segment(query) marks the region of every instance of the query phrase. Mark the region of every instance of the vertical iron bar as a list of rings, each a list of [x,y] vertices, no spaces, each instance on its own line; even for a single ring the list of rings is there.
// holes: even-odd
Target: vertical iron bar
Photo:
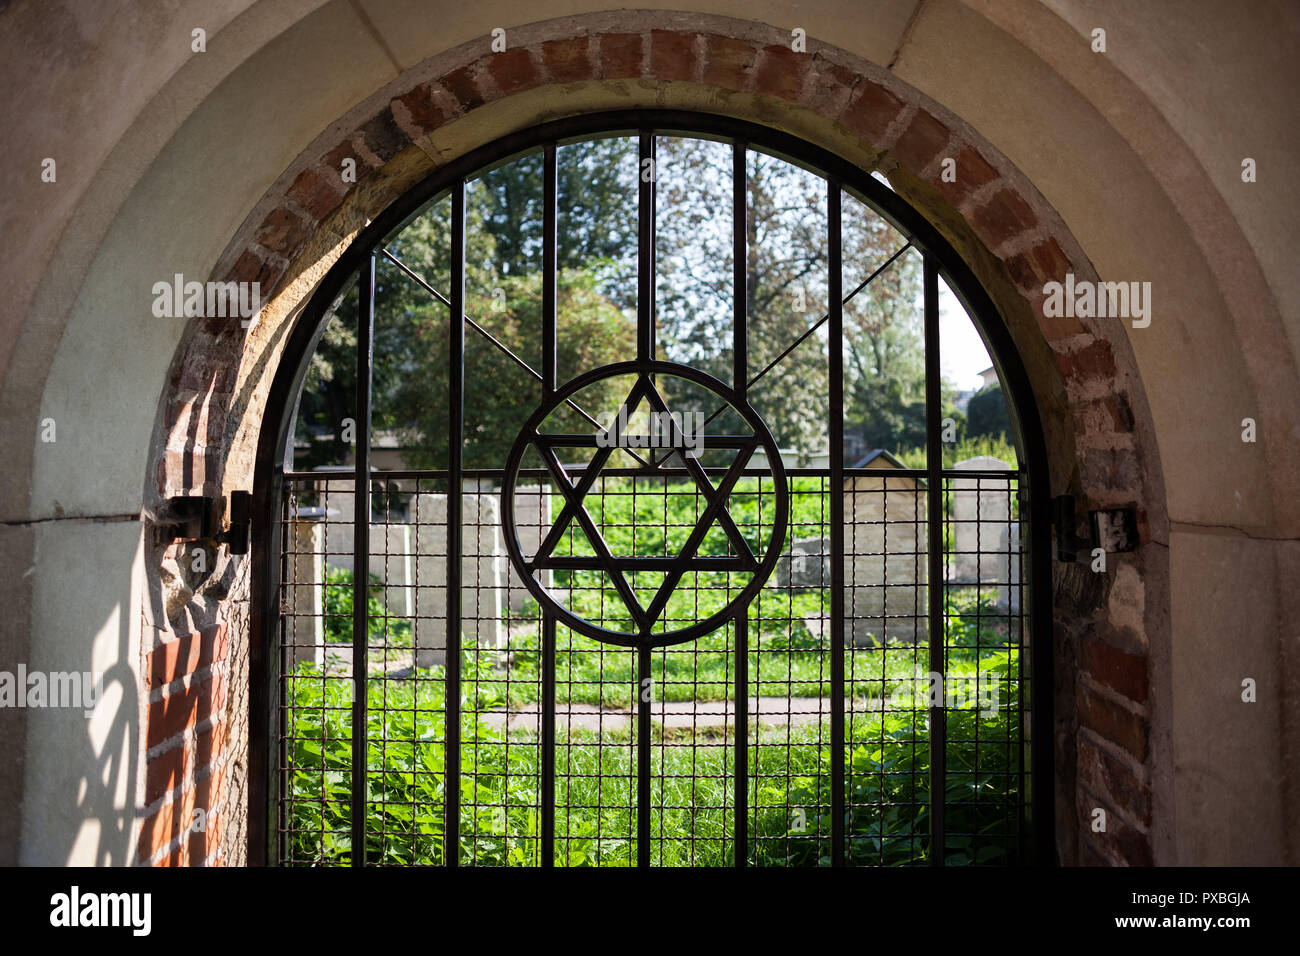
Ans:
[[[841,189],[838,180],[827,179],[828,297],[828,330],[830,413],[829,431],[831,470],[830,521],[832,563],[831,614],[832,630],[831,695],[832,828],[832,866],[845,865],[845,715],[844,710],[845,654],[843,467],[843,331],[841,217]]]
[[[543,210],[543,290],[542,313],[542,397],[544,402],[550,399],[556,387],[557,366],[556,351],[557,345],[556,324],[558,240],[557,233],[557,149],[555,143],[550,143],[545,146],[543,188],[544,197]]]
[[[286,794],[292,795],[288,762],[289,744],[287,737],[289,722],[288,708],[278,706],[281,698],[277,692],[279,685],[278,679],[272,690],[276,705],[271,715],[272,724],[276,729],[278,744],[278,771],[272,785],[278,800]],[[288,832],[293,826],[288,822],[292,817],[287,815],[282,824],[278,815],[269,821],[272,825],[271,832],[276,835],[276,845],[273,855],[274,863],[290,857]],[[285,621],[280,620],[275,631],[279,644],[278,653],[270,655],[274,661],[273,672],[278,676],[290,672],[284,632]],[[288,554],[278,550],[272,553],[280,554],[280,581],[288,580]],[[285,494],[283,514],[288,515],[296,503],[292,495]],[[277,469],[277,482],[283,488],[283,474]],[[284,526],[276,520],[277,540]],[[255,712],[253,708],[254,694],[250,692],[250,715]],[[252,777],[254,763],[250,761],[250,781]],[[277,598],[275,614],[279,615],[279,603]],[[261,815],[254,814],[253,820],[264,819]],[[287,812],[292,814],[292,797]],[[250,821],[250,830],[256,825]],[[318,560],[313,554],[312,561]]]
[[[372,254],[361,266],[357,324],[355,413],[354,500],[352,687],[353,691],[351,751],[352,764],[351,825],[352,866],[363,866],[365,861],[365,826],[368,789],[367,772],[368,721],[367,712],[368,630],[368,566],[369,560],[371,367],[373,355],[374,294],[375,262]]]
[[[650,679],[651,665],[651,650],[647,640],[637,647],[638,660],[637,677],[638,700],[637,725],[637,867],[648,868],[651,862],[650,839],[651,771],[651,709],[655,688],[646,682]]]
[[[459,864],[460,785],[461,639],[462,470],[464,346],[465,244],[465,182],[461,179],[451,188],[452,238],[450,251],[449,382],[447,523],[446,542],[447,568],[447,592],[445,729],[446,733],[444,785],[446,819],[444,837],[444,864],[453,867]]]
[[[746,143],[737,140],[733,145],[733,386],[740,401],[747,401],[747,212]],[[735,618],[735,686],[734,835],[735,867],[747,866],[749,757],[748,748],[748,607],[739,610]]]
[[[1032,784],[1029,774],[1032,762],[1033,729],[1026,726],[1026,708],[1029,704],[1024,688],[1033,681],[1024,681],[1025,663],[1028,658],[1032,670],[1033,659],[1029,646],[1030,605],[1025,601],[1025,576],[1032,573],[1029,562],[1030,555],[1024,551],[1025,542],[1031,542],[1029,512],[1026,490],[1029,484],[1023,464],[1018,473],[1017,496],[1019,509],[1020,545],[1020,581],[1010,584],[1019,594],[1019,615],[1012,613],[1009,624],[1017,629],[1017,658],[1020,677],[1019,684],[1018,706],[1013,716],[1015,722],[1012,737],[1017,747],[1018,765],[1016,821],[1016,862],[1022,866],[1031,862],[1031,846],[1026,830],[1031,821],[1028,816],[1032,797]]]
[[[552,142],[545,147],[543,185],[543,229],[542,384],[543,402],[548,401],[554,393],[557,380],[557,280],[558,258],[557,203],[558,185],[556,144]],[[554,617],[546,611],[542,624],[542,689],[540,794],[541,828],[541,867],[554,867],[556,716],[556,626]]]
[[[942,677],[937,703],[929,711],[930,735],[930,767],[931,865],[943,867],[945,856],[946,744],[946,714],[944,708],[947,683],[944,620],[944,603],[943,498],[941,377],[937,269],[935,261],[926,253],[923,266],[927,437],[927,520],[929,662],[931,672]]]
[[[544,612],[542,632],[542,688],[541,795],[541,866],[547,868],[554,867],[555,807],[556,703],[556,625],[554,617],[548,612]]]
[[[655,204],[655,188],[657,176],[654,134],[650,131],[641,131],[639,140],[638,293],[637,358],[641,363],[655,360],[655,316],[654,299],[655,277],[655,231],[654,226]]]
[[[747,364],[747,195],[746,144],[737,140],[733,145],[733,314],[733,386],[740,400],[746,399],[748,377]]]
[[[285,798],[287,773],[286,712],[283,681],[287,657],[280,604],[284,582],[288,580],[284,544],[289,512],[282,460],[272,463],[266,480],[254,482],[254,519],[251,530],[251,573],[250,632],[257,637],[249,645],[248,815],[247,840],[249,866],[276,865],[286,857],[281,801]],[[259,476],[268,473],[259,468]]]
[[[1028,646],[1031,679],[1025,682],[1023,655],[1020,662],[1021,711],[1029,707],[1030,766],[1029,783],[1033,861],[1040,866],[1056,866],[1055,833],[1056,820],[1055,787],[1054,716],[1052,642],[1053,608],[1050,528],[1051,512],[1046,450],[1040,431],[1030,432],[1026,444],[1029,449],[1029,576]],[[1025,732],[1023,721],[1019,733]]]
[[[639,139],[638,163],[639,187],[638,228],[638,292],[637,359],[644,364],[655,359],[655,327],[654,292],[655,276],[654,243],[655,181],[657,177],[655,162],[655,139],[652,131],[642,130]],[[649,867],[651,859],[650,844],[651,765],[651,700],[655,689],[647,685],[651,669],[651,650],[647,642],[638,646],[637,797],[637,867]],[[648,633],[643,639],[648,642]]]
[[[747,606],[738,610],[735,617],[735,640],[736,658],[735,681],[735,713],[734,808],[734,865],[739,868],[747,867],[748,833],[748,790],[749,768],[748,737],[748,649]]]

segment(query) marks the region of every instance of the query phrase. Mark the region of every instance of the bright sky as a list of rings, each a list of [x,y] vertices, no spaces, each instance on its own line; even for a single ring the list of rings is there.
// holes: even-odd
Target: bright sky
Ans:
[[[974,389],[982,383],[980,373],[991,366],[992,362],[982,340],[961,304],[941,278],[939,284],[940,314],[940,365],[944,377],[962,390]]]
[[[981,373],[993,364],[983,342],[962,305],[941,277],[939,283],[941,370],[945,378],[962,391],[974,389],[982,384]],[[886,178],[878,172],[872,172],[873,178],[892,189]]]

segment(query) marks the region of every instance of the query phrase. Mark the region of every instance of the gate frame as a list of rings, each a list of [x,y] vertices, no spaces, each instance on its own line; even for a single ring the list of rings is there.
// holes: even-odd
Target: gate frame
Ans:
[[[692,110],[635,109],[584,113],[520,129],[476,148],[434,171],[398,198],[356,235],[314,290],[294,321],[269,391],[254,464],[249,666],[248,864],[275,865],[280,761],[272,761],[272,749],[278,750],[281,520],[284,466],[302,384],[333,304],[379,243],[457,183],[551,143],[579,142],[596,135],[675,134],[735,140],[804,169],[860,198],[935,264],[982,337],[1003,387],[1026,478],[1022,519],[1028,521],[1027,591],[1030,673],[1029,695],[1030,737],[1029,799],[1031,860],[1038,865],[1055,865],[1056,852],[1051,541],[1051,512],[1046,439],[1026,369],[1014,341],[989,293],[957,251],[916,208],[865,170],[833,152],[791,134],[733,117]],[[355,495],[359,514],[363,500],[367,495]]]

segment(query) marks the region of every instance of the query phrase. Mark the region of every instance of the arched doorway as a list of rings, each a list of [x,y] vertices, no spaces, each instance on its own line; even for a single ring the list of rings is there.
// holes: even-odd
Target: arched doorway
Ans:
[[[260,443],[254,568],[251,849],[279,862],[755,865],[1018,862],[1051,854],[1051,786],[1031,786],[1035,772],[1051,775],[1050,695],[1030,692],[1051,685],[1043,442],[1022,367],[988,296],[947,243],[886,185],[830,154],[767,128],[706,114],[643,111],[575,117],[513,135],[461,158],[410,191],[359,236],[317,289],[287,348]],[[922,363],[918,458],[871,445],[845,399],[860,293],[909,258],[920,283],[918,302],[895,289],[893,307],[915,311]],[[682,253],[676,278],[730,272],[730,301],[703,333],[660,336],[662,312],[705,311],[657,270],[665,144],[700,155],[695,202],[728,222],[730,262],[708,264],[707,240]],[[765,239],[755,236],[752,177],[775,170],[821,188],[822,208],[796,214],[825,244],[820,278],[783,292],[804,300],[786,323],[760,322],[745,293],[769,277],[755,274],[755,242],[781,240],[779,214]],[[956,459],[957,420],[944,417],[941,297],[948,293],[980,332],[1002,391],[1015,460],[1003,469]],[[621,300],[617,274],[578,281],[562,269],[581,178],[602,172],[580,149],[598,141],[624,149],[632,285]],[[341,450],[349,417],[356,453],[306,468],[314,445],[302,387],[331,332],[354,357],[350,416],[335,416],[327,444]],[[474,235],[488,214],[516,215],[518,269],[492,272],[504,285],[474,289]],[[379,467],[375,400],[413,392],[390,380],[439,367],[424,400],[403,406],[390,431],[416,437],[398,467]],[[503,208],[473,203],[474,184],[523,163],[532,192]],[[427,345],[402,368],[379,368],[376,340],[419,331]],[[844,253],[856,225],[863,236],[898,238],[889,254],[868,262]],[[764,392],[791,356],[804,356],[799,387]],[[443,311],[416,329],[401,285]],[[658,448],[616,440],[660,423]],[[706,421],[696,457],[684,423]],[[425,270],[402,252],[424,248]],[[365,747],[350,730],[368,725]]]

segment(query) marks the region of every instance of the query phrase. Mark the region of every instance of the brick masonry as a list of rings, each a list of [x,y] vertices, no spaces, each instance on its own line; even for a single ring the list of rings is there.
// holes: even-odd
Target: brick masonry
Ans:
[[[443,126],[490,102],[548,85],[624,80],[698,84],[787,104],[831,120],[879,156],[886,172],[904,171],[938,196],[1000,265],[1006,286],[1022,296],[1038,322],[1064,388],[1070,420],[1061,425],[1078,465],[1069,490],[1094,504],[1139,505],[1147,498],[1130,397],[1105,332],[1092,320],[1042,316],[1042,283],[1091,269],[1065,252],[1076,247],[1043,199],[1026,187],[1010,165],[940,107],[889,75],[844,67],[848,58],[810,40],[808,53],[795,54],[785,46],[714,32],[660,28],[635,33],[610,31],[547,38],[493,55],[485,38],[482,55],[434,79],[403,90],[317,155],[283,190],[245,245],[222,259],[234,264],[217,280],[262,282],[264,301],[272,296],[317,235],[350,207],[389,200],[366,188],[404,148]],[[1056,594],[1058,796],[1075,807],[1057,827],[1065,862],[1149,863],[1152,858],[1148,778],[1150,720],[1147,658],[1118,635],[1100,632],[1080,644],[1080,621],[1105,608],[1109,581],[1078,583],[1078,569],[1067,569]],[[237,323],[197,321],[171,370],[163,434],[153,466],[158,495],[222,494],[226,453],[245,409],[237,398],[236,371],[253,356]],[[218,678],[227,638],[218,631],[201,630],[152,650],[144,669],[156,695],[188,675],[189,685],[150,705],[147,727],[149,793],[183,777],[190,793],[220,785],[221,753],[201,726],[221,713],[226,688]],[[181,839],[177,811],[195,798],[154,808],[141,829],[141,861],[194,862],[216,850],[209,842]],[[1100,838],[1089,827],[1092,806],[1108,807],[1118,827]],[[356,162],[357,183],[344,182],[339,172],[344,158]],[[956,183],[942,181],[943,158],[955,159]]]
[[[218,624],[193,633],[158,641],[145,657],[144,667],[149,695],[145,713],[146,750],[144,803],[137,849],[139,861],[173,865],[203,864],[215,849],[226,743],[226,719],[229,690],[226,663],[230,647],[229,629]]]

